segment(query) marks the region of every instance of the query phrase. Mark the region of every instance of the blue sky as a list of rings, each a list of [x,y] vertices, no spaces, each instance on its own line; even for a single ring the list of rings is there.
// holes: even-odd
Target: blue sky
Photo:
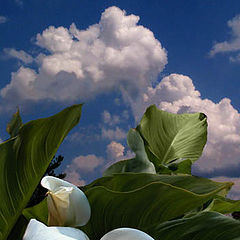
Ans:
[[[240,196],[240,184],[238,179],[240,170],[239,148],[240,142],[240,101],[239,96],[240,56],[240,4],[238,0],[205,1],[199,0],[194,1],[180,0],[165,1],[157,0],[119,1],[107,0],[103,1],[51,0],[45,2],[39,1],[10,0],[1,5],[0,14],[0,70],[1,74],[0,89],[0,139],[8,138],[4,128],[18,105],[24,122],[34,119],[51,115],[72,104],[85,102],[81,122],[69,135],[60,148],[58,152],[66,157],[61,170],[68,172],[68,180],[78,184],[84,184],[100,176],[105,166],[114,161],[130,157],[131,153],[126,145],[126,134],[130,127],[134,127],[148,105],[155,104],[160,108],[174,113],[202,111],[207,114],[209,122],[208,142],[201,160],[194,165],[194,174],[221,179],[229,179],[236,182],[232,197]]]

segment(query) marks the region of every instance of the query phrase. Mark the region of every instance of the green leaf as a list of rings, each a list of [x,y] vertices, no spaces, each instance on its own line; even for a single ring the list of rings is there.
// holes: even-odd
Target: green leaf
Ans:
[[[107,169],[105,171],[102,176],[108,176],[113,174],[114,173],[132,172],[147,173],[156,173],[155,167],[154,167],[153,163],[150,162],[146,153],[143,140],[138,132],[134,129],[130,129],[127,136],[127,142],[129,146],[135,154],[135,158],[130,159],[126,160],[120,161],[112,165]]]
[[[199,214],[189,218],[185,218],[166,222],[161,224],[158,224],[147,229],[146,232],[151,235],[154,239],[169,240],[215,240],[240,240],[240,222],[231,218],[215,212],[203,212]]]
[[[220,213],[225,214],[231,213],[236,211],[240,211],[240,200],[234,200],[230,199],[220,196],[216,196],[216,197],[211,203],[204,211],[215,211]]]
[[[48,211],[47,200],[46,198],[38,204],[34,206],[29,208],[25,208],[22,213],[25,218],[29,221],[33,218],[36,219],[41,222],[47,225],[48,223]]]
[[[183,114],[174,114],[159,110],[154,104],[147,109],[140,122],[137,128],[144,140],[147,153],[150,161],[152,161],[157,169],[162,164],[164,165],[176,163],[178,159],[185,159],[192,162],[196,161],[201,155],[207,139],[207,118],[203,113]],[[180,172],[185,173],[189,173],[189,168],[184,167]]]
[[[49,118],[39,119],[25,124],[21,127],[17,136],[1,144],[0,145],[0,187],[1,191],[0,198],[0,240],[5,240],[26,205],[57,150],[66,135],[79,121],[81,114],[82,105],[74,105]]]
[[[20,215],[20,216],[12,229],[9,235],[8,236],[7,240],[22,240],[22,238],[24,234],[28,224],[28,220],[22,215]]]
[[[84,187],[83,189],[90,203],[92,212],[90,220],[87,225],[81,228],[91,239],[100,239],[104,234],[113,229],[121,227],[131,227],[139,229],[143,231],[148,227],[154,224],[164,222],[179,217],[192,210],[202,205],[206,202],[211,199],[219,192],[226,188],[230,188],[233,183],[217,183],[207,179],[191,176],[163,175],[139,173],[126,173],[122,174],[115,174],[110,177],[103,177]]]
[[[14,113],[11,120],[8,124],[6,129],[8,133],[9,133],[11,138],[16,136],[18,134],[19,130],[23,124],[22,125],[22,120],[19,112],[19,108],[15,114]]]
[[[25,208],[15,224],[10,233],[7,239],[8,240],[22,240],[22,238],[25,232],[27,226],[29,222],[32,218],[42,222],[46,224],[47,226],[48,218],[48,213],[47,200],[46,198],[38,204],[32,207],[26,208]]]

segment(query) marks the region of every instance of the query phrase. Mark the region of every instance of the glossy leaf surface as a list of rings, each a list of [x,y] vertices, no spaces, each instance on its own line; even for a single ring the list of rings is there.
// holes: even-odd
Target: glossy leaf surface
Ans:
[[[231,218],[215,212],[204,212],[189,218],[185,218],[167,222],[162,224],[158,224],[148,229],[148,232],[151,233],[154,239],[167,240],[202,240],[240,240],[240,222]]]
[[[21,127],[17,136],[1,144],[0,145],[0,187],[1,191],[0,200],[0,240],[5,240],[30,198],[41,178],[45,172],[50,162],[67,133],[78,123],[80,118],[82,105],[74,105],[49,118],[39,119],[25,124]]]
[[[230,188],[233,183],[216,183],[206,179],[189,176],[175,176],[138,173],[125,173],[123,174],[116,174],[112,177],[106,177],[98,179],[88,186],[84,187],[84,191],[91,205],[92,213],[90,220],[87,225],[81,228],[88,235],[90,239],[99,239],[108,232],[116,228],[125,227],[136,228],[143,231],[148,227],[154,224],[159,223],[179,217],[193,209],[202,205],[220,192]]]
[[[176,163],[177,159],[183,159],[190,160],[193,162],[200,157],[207,139],[207,121],[206,117],[203,113],[185,114],[175,114],[166,112],[159,109],[154,105],[151,105],[146,111],[142,118],[140,123],[137,128],[141,135],[145,141],[146,152],[148,153],[150,161],[152,161],[157,169],[160,164],[164,164],[164,165]],[[189,168],[184,168],[182,173],[189,173]]]
[[[130,129],[127,136],[127,142],[129,146],[135,154],[135,158],[130,159],[117,162],[109,167],[103,174],[103,176],[108,176],[113,174],[114,173],[132,172],[141,173],[156,173],[155,167],[154,167],[153,163],[149,161],[147,154],[146,154],[143,140],[138,132],[134,129]]]

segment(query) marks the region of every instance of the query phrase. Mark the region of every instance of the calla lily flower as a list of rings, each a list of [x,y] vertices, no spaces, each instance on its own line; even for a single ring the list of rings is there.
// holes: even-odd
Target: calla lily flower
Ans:
[[[48,189],[48,210],[49,214],[48,219],[49,223],[49,227],[35,219],[31,219],[23,236],[23,240],[89,240],[88,236],[81,230],[71,227],[53,227],[53,225],[58,226],[83,226],[88,222],[91,212],[88,200],[84,193],[74,185],[58,178],[48,176],[43,178],[41,182],[42,186]],[[139,230],[131,228],[119,228],[111,231],[104,235],[100,240],[155,240],[147,234]]]
[[[85,233],[78,229],[70,227],[48,227],[42,223],[34,219],[31,219],[28,225],[22,240],[89,240],[89,239]]]
[[[136,229],[130,228],[117,228],[119,229],[115,229],[109,232],[102,237],[101,240],[154,240],[154,239],[144,232]]]
[[[90,218],[91,212],[90,205],[87,198],[83,192],[78,188],[74,185],[61,179],[51,176],[47,176],[42,179],[41,184],[44,188],[48,189],[48,195],[47,199],[48,205],[48,226],[69,226],[71,227],[82,226],[86,224]]]
[[[89,239],[85,233],[78,229],[70,227],[48,227],[42,223],[34,219],[31,219],[27,227],[26,231],[24,235],[23,240],[89,240]],[[104,235],[100,240],[155,240],[147,234],[139,230],[131,228],[119,228],[114,230],[113,230]]]

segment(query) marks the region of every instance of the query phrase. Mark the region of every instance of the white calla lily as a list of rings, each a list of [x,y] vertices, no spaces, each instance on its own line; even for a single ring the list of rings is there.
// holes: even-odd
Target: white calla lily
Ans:
[[[154,240],[154,239],[144,232],[136,229],[130,228],[117,228],[119,229],[115,229],[109,232],[102,237],[101,240]]]
[[[89,240],[89,239],[85,233],[78,229],[70,227],[48,227],[35,219],[31,219],[28,225],[22,240]]]
[[[23,240],[89,240],[88,236],[81,230],[71,227],[54,227],[51,225],[60,226],[83,226],[88,222],[91,212],[89,203],[84,193],[74,185],[58,178],[48,176],[43,178],[41,182],[42,186],[48,189],[48,202],[49,222],[50,228],[35,219],[31,219],[23,236]],[[144,232],[133,228],[119,228],[111,231],[104,235],[100,240],[155,240]]]
[[[91,212],[90,205],[87,198],[83,192],[78,188],[74,185],[61,179],[51,176],[47,176],[42,179],[41,184],[44,188],[48,189],[48,195],[47,199],[48,205],[48,226],[69,226],[73,227],[78,226],[82,226],[86,224],[90,218]]]

